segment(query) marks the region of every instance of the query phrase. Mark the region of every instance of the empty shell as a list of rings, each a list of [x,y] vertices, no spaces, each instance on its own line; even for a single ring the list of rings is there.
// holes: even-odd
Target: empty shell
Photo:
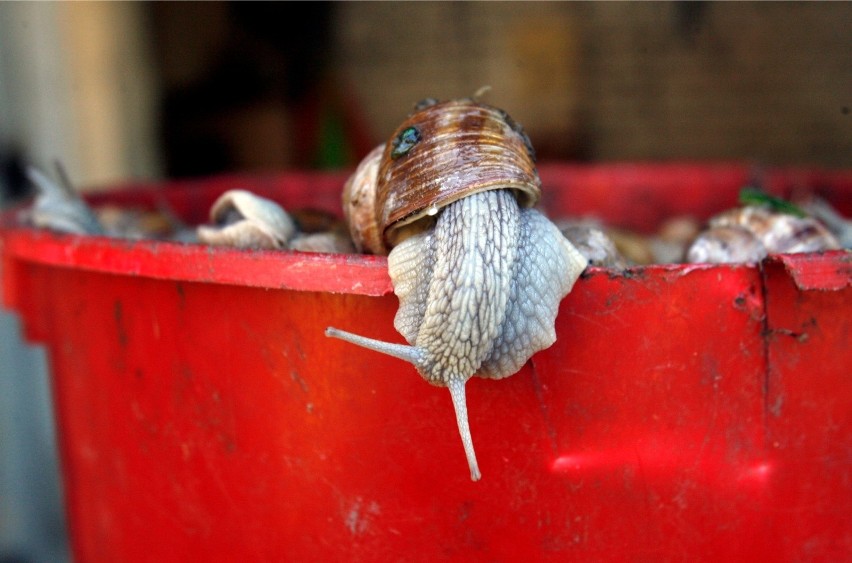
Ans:
[[[212,207],[210,213],[211,225],[200,225],[197,230],[199,241],[206,244],[230,246],[240,248],[269,249],[284,249],[296,230],[293,220],[277,203],[244,190],[230,190],[221,195]]]

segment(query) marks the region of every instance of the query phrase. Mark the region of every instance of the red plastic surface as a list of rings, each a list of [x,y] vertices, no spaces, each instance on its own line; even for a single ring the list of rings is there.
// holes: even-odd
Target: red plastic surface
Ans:
[[[534,356],[518,374],[501,381],[472,380],[468,385],[469,418],[484,479],[470,482],[447,391],[427,385],[408,364],[323,337],[328,325],[392,341],[403,341],[391,325],[396,307],[382,258],[222,250],[188,245],[60,236],[15,227],[8,213],[0,232],[4,304],[21,312],[28,336],[46,345],[50,360],[74,553],[78,561],[348,561],[439,560],[840,561],[852,554],[852,369],[852,280],[847,253],[772,257],[759,267],[651,266],[620,273],[594,268],[581,278],[559,309],[556,345]],[[644,228],[675,212],[708,215],[731,205],[750,170],[735,166],[543,166],[549,213],[597,213],[605,219]],[[295,207],[310,205],[336,211],[343,175],[291,174],[265,179],[221,178],[99,196],[100,201],[150,205],[162,194],[189,220],[202,220],[210,201],[236,183]],[[775,193],[815,185],[847,213],[852,197],[852,174],[770,170]]]

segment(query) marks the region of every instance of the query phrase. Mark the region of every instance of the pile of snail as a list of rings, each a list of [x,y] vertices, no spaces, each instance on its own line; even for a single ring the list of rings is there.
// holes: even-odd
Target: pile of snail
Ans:
[[[542,194],[533,148],[521,126],[502,110],[470,98],[440,102],[431,99],[420,103],[388,140],[367,155],[343,186],[342,201],[345,223],[324,220],[322,228],[309,228],[311,217],[286,212],[276,203],[241,189],[226,191],[211,208],[209,224],[188,228],[172,217],[173,240],[231,247],[342,253],[360,252],[387,255],[388,270],[399,305],[393,325],[409,344],[387,343],[329,326],[326,335],[410,362],[427,382],[449,389],[472,481],[481,478],[468,423],[465,384],[473,375],[497,380],[515,374],[533,354],[550,346],[556,339],[554,324],[559,304],[588,265],[619,269],[638,264],[672,262],[731,263],[759,261],[771,253],[820,251],[852,246],[852,225],[822,201],[814,200],[805,213],[789,213],[759,205],[745,205],[718,215],[703,225],[688,217],[672,218],[655,237],[643,237],[583,219],[550,220],[535,208]],[[141,218],[92,211],[67,185],[57,185],[35,169],[29,176],[40,192],[27,216],[32,225],[69,233],[136,237]]]

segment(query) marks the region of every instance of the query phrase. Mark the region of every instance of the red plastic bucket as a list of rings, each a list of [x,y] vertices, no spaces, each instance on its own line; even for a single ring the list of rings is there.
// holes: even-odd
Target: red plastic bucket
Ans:
[[[467,385],[470,422],[484,479],[471,483],[447,391],[427,385],[406,363],[324,337],[326,325],[401,343],[392,325],[396,305],[383,258],[222,249],[185,244],[57,235],[18,226],[9,211],[0,226],[3,304],[20,312],[28,339],[45,344],[49,355],[73,550],[78,561],[573,560],[836,560],[852,554],[852,437],[852,347],[852,265],[848,252],[769,257],[760,267],[681,265],[640,267],[621,272],[590,268],[560,306],[556,345],[535,355],[519,373],[500,382],[475,378]],[[748,166],[642,165],[573,166],[552,164],[541,167],[546,209],[550,215],[589,213],[626,227],[649,229],[665,217],[688,212],[702,218],[735,204],[738,190],[751,178]],[[268,177],[226,177],[138,187],[96,196],[91,202],[154,206],[162,195],[189,222],[204,222],[209,205],[227,188],[247,188],[291,208],[309,206],[337,212],[344,174],[289,173]],[[800,187],[814,188],[848,214],[852,209],[852,172],[768,170],[766,187],[781,195]]]

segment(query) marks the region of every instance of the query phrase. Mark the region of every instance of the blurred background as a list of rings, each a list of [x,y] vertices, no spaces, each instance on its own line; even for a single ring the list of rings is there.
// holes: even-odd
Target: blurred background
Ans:
[[[851,168],[852,160],[852,3],[678,2],[513,3],[449,2],[386,3],[0,2],[0,202],[11,202],[29,193],[22,172],[27,164],[46,168],[60,160],[74,184],[85,190],[103,190],[122,182],[239,172],[349,168],[388,136],[419,99],[471,96],[484,85],[492,87],[484,100],[505,109],[527,129],[541,161],[744,161],[763,164]],[[45,362],[41,352],[22,343],[16,318],[3,311],[0,315],[0,557],[1,561],[60,561],[68,559]]]

